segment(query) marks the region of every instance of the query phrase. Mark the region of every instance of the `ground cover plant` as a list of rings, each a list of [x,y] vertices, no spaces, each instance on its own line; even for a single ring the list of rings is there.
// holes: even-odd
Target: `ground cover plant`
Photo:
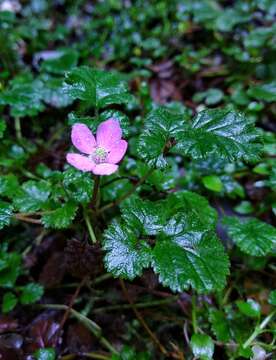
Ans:
[[[276,269],[275,260],[276,238],[275,220],[276,212],[276,111],[275,36],[276,4],[274,0],[227,1],[203,0],[140,1],[116,0],[95,1],[43,0],[21,1],[5,0],[0,3],[0,300],[0,358],[34,360],[108,359],[112,360],[187,359],[276,359]]]

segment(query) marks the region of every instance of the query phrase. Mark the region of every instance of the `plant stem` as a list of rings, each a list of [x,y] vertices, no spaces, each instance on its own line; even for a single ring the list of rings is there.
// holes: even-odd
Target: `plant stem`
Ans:
[[[196,307],[196,298],[194,294],[192,296],[192,324],[194,333],[197,333],[198,330],[197,325]]]
[[[136,306],[130,297],[126,288],[124,281],[121,278],[120,280],[120,284],[124,294],[131,307],[137,318],[146,331],[149,335],[155,345],[157,345],[157,346],[162,354],[166,356],[168,355],[168,352],[160,342],[156,336],[151,330],[140,313],[137,309]]]
[[[97,208],[97,200],[99,191],[100,183],[100,176],[98,176],[96,175],[94,179],[94,186],[92,198],[92,206],[95,208]]]
[[[15,121],[14,121],[16,136],[17,140],[21,141],[22,140],[22,136],[21,125],[20,117],[15,117]]]
[[[276,311],[275,311],[271,313],[266,317],[264,319],[261,323],[261,324],[256,326],[253,332],[248,339],[244,342],[243,347],[244,348],[246,348],[250,346],[251,344],[255,339],[257,337],[261,334],[263,330],[266,326],[272,319],[276,313]]]
[[[150,169],[133,187],[132,189],[131,189],[120,197],[118,198],[114,201],[106,205],[99,209],[99,212],[103,212],[108,209],[114,207],[118,205],[127,198],[135,192],[138,187],[142,184],[143,184],[153,171],[155,169]]]
[[[84,209],[83,212],[84,219],[86,223],[87,227],[92,243],[96,243],[97,242],[97,238],[96,237],[91,223],[86,209]]]
[[[77,311],[71,308],[69,312],[74,317],[82,323],[86,328],[92,332],[95,337],[99,339],[100,343],[113,354],[118,354],[117,350],[112,346],[107,339],[102,336],[102,330],[99,325],[95,323],[95,322],[83,315]],[[40,308],[52,309],[59,310],[66,310],[69,308],[67,305],[59,304],[42,304],[37,306]]]

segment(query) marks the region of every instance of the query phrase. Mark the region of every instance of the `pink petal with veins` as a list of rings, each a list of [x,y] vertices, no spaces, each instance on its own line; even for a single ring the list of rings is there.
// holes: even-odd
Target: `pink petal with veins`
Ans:
[[[115,143],[119,141],[121,139],[122,135],[122,131],[118,120],[114,119],[110,119],[105,121],[101,123],[98,127],[96,135],[97,142],[97,146],[102,147],[107,150],[109,151]]]
[[[95,168],[95,163],[86,156],[85,156],[78,154],[73,153],[69,153],[66,157],[67,162],[74,167],[84,172],[91,171]]]
[[[105,163],[100,163],[102,164],[96,164],[94,170],[93,168],[93,173],[96,175],[109,175],[117,171],[118,167],[118,165]]]
[[[126,152],[128,144],[127,141],[123,140],[119,140],[110,150],[110,152],[108,156],[107,157],[106,162],[113,164],[115,164],[119,162],[124,156]]]
[[[71,136],[72,142],[75,147],[80,151],[83,153],[87,154],[91,154],[96,145],[96,141],[94,136],[88,127],[84,124],[76,123],[78,124],[73,125]]]

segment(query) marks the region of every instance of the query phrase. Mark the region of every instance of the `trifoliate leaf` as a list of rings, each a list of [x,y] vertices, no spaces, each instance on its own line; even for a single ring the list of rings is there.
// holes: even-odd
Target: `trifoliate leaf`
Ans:
[[[195,358],[203,360],[210,360],[213,358],[214,350],[214,344],[210,336],[203,334],[193,334],[190,344]]]
[[[9,225],[11,220],[11,218],[13,211],[13,206],[10,204],[6,202],[0,200],[0,229],[1,229],[5,226]]]
[[[229,325],[225,314],[221,311],[216,309],[211,309],[209,315],[209,320],[211,324],[212,331],[216,337],[218,341],[224,342],[228,342],[231,338]]]
[[[210,232],[205,233],[193,231],[194,232],[186,232],[182,230],[172,236],[161,235],[158,239],[155,247],[153,250],[153,258],[152,262],[154,270],[159,276],[160,281],[163,285],[168,286],[174,291],[183,291],[191,286],[200,292],[208,292],[222,289],[225,285],[226,277],[229,272],[229,261],[222,245],[214,233]],[[178,230],[176,225],[175,230]]]
[[[160,204],[137,198],[132,198],[126,203],[122,207],[122,216],[125,221],[135,229],[139,231],[142,235],[156,235],[158,231],[162,229],[164,222],[164,214],[160,210]]]
[[[41,219],[46,228],[51,228],[60,229],[67,228],[72,222],[76,214],[78,207],[76,203],[69,201],[61,206],[61,207],[55,210],[49,212],[43,215]]]
[[[231,162],[237,160],[253,161],[257,159],[260,148],[258,142],[259,136],[253,124],[246,119],[243,115],[233,111],[218,109],[211,109],[200,112],[192,122],[185,127],[185,132],[181,133],[177,136],[175,150],[183,154],[191,156],[194,159],[203,158],[212,155],[218,158]]]
[[[22,212],[34,212],[40,210],[44,206],[48,199],[51,192],[50,184],[45,181],[35,181],[31,180],[24,183],[21,188],[21,192],[18,192],[14,200],[14,204],[17,209]]]
[[[276,229],[272,226],[266,223],[254,218],[241,219],[236,217],[226,217],[223,221],[224,225],[226,225],[228,234],[231,238],[242,251],[250,255],[255,256],[264,256],[272,251],[273,247],[276,243]]]
[[[2,311],[3,313],[7,313],[13,310],[16,305],[18,301],[16,296],[11,292],[8,292],[4,294],[2,301]]]
[[[258,318],[259,317],[261,313],[261,309],[260,306],[255,300],[251,299],[247,299],[247,301],[238,300],[236,303],[238,307],[238,308],[243,315],[254,318]]]
[[[20,299],[21,304],[25,305],[34,303],[40,299],[43,294],[44,291],[42,286],[40,284],[36,283],[30,283],[23,287],[22,292],[19,299]]]
[[[167,164],[166,156],[175,143],[175,139],[178,134],[183,131],[184,123],[184,114],[178,114],[165,107],[158,107],[150,112],[145,119],[145,128],[139,140],[138,147],[138,152],[142,158],[146,161],[149,166],[160,168],[164,168]]]
[[[128,91],[127,85],[119,74],[110,72],[106,72],[102,70],[90,68],[86,66],[82,66],[73,70],[67,75],[64,89],[72,98],[87,101],[91,106],[95,106],[97,108],[102,108],[112,104],[121,104],[129,102],[132,98]]]
[[[128,226],[124,224],[120,224],[117,222],[113,222],[104,233],[104,248],[107,252],[105,256],[105,262],[107,270],[117,277],[132,279],[138,275],[141,275],[143,268],[148,267],[151,259],[151,249],[146,240],[140,239],[137,233]]]
[[[272,102],[276,101],[276,81],[272,82],[259,85],[252,86],[248,91],[248,94],[252,97],[258,100],[264,100],[262,101]]]

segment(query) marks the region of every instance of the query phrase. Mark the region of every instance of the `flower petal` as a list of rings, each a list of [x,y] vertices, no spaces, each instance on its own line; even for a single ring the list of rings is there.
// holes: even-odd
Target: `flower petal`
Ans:
[[[124,156],[126,152],[128,144],[127,141],[123,140],[119,140],[110,150],[110,152],[106,160],[107,163],[115,164],[119,162]]]
[[[97,146],[105,148],[106,150],[110,150],[111,148],[114,144],[115,143],[120,140],[122,136],[122,132],[119,121],[115,119],[111,118],[111,119],[105,121],[101,123],[98,127],[96,136],[97,140]]]
[[[83,153],[87,154],[91,154],[96,145],[96,141],[94,136],[90,130],[85,124],[78,123],[74,125],[73,126],[71,136],[72,142],[75,147],[80,151]]]
[[[95,165],[95,163],[86,156],[85,156],[78,154],[73,153],[69,153],[68,155],[67,153],[66,159],[69,164],[78,169],[84,171],[91,171],[94,169]]]
[[[109,175],[117,171],[118,167],[118,165],[105,163],[100,163],[102,164],[96,164],[95,168],[93,169],[93,173],[96,175]]]

